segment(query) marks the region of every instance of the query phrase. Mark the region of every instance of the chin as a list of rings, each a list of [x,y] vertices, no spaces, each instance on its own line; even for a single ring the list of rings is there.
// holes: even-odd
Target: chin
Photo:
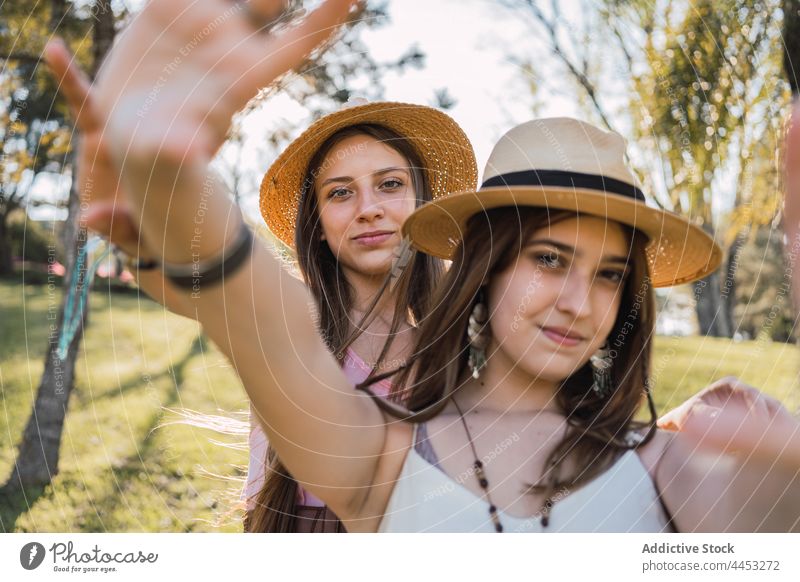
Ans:
[[[585,364],[585,360],[578,360],[555,354],[542,357],[541,354],[527,361],[524,357],[520,359],[517,367],[533,378],[537,378],[549,382],[558,383],[562,382],[577,371]]]

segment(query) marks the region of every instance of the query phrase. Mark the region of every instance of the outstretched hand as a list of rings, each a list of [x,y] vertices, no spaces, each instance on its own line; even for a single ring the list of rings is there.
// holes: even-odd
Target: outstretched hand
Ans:
[[[128,252],[132,242],[141,238],[143,249],[158,250],[157,258],[173,262],[187,262],[218,253],[236,227],[229,221],[233,213],[228,204],[210,194],[217,189],[208,165],[226,137],[232,118],[257,92],[282,74],[301,65],[312,50],[328,38],[347,17],[354,0],[325,0],[318,8],[300,20],[266,33],[271,21],[285,10],[285,0],[151,0],[118,36],[91,89],[87,79],[70,61],[64,47],[51,43],[45,54],[59,77],[85,138],[80,151],[83,195],[94,199],[87,219],[95,229],[104,232]],[[193,222],[201,211],[206,218],[200,230]],[[199,247],[189,248],[201,230]]]
[[[682,432],[701,447],[725,453],[735,453],[768,462],[776,461],[791,468],[800,469],[800,424],[779,401],[742,382],[733,376],[722,379],[706,388],[672,411],[663,416],[658,422],[660,428]]]
[[[61,39],[47,44],[44,56],[49,68],[59,84],[59,91],[65,98],[75,121],[76,128],[81,135],[77,152],[78,183],[82,198],[81,211],[81,222],[116,245],[130,256],[152,257],[153,253],[139,247],[140,240],[138,228],[132,216],[128,201],[123,190],[119,173],[113,164],[103,134],[104,123],[95,103],[90,79],[77,64],[73,56]]]
[[[259,30],[284,10],[286,0],[203,0],[151,0],[120,35],[98,75],[96,101],[102,116],[107,118],[115,146],[132,147],[132,154],[155,149],[174,155],[201,156],[210,159],[224,141],[233,115],[261,90],[282,74],[302,64],[311,51],[331,35],[346,18],[353,0],[327,0],[306,17],[278,32],[267,34]]]

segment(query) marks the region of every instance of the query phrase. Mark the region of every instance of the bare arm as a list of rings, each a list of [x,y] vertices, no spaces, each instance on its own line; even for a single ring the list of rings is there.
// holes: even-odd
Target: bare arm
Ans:
[[[327,503],[344,518],[352,514],[367,494],[384,442],[385,426],[383,417],[371,400],[354,391],[322,340],[310,316],[311,296],[300,282],[285,271],[269,250],[257,242],[250,263],[226,282],[225,286],[203,289],[195,301],[198,317],[210,337],[231,360],[242,380],[271,444],[297,480]]]
[[[233,242],[242,219],[220,182],[209,171],[210,160],[223,141],[232,115],[276,76],[297,65],[344,20],[350,0],[328,0],[297,25],[272,38],[255,32],[250,18],[243,17],[241,5],[224,1],[152,0],[121,35],[99,75],[95,103],[115,169],[120,172],[126,201],[144,245],[166,262],[184,264],[213,256]],[[249,261],[219,285],[205,285],[190,294],[189,306],[214,342],[232,360],[271,442],[294,477],[345,518],[357,513],[369,491],[384,444],[386,430],[384,418],[370,399],[355,393],[321,339],[309,313],[311,298],[303,285],[283,270],[279,261],[261,243],[256,243]],[[251,0],[250,11],[274,12],[278,0]]]

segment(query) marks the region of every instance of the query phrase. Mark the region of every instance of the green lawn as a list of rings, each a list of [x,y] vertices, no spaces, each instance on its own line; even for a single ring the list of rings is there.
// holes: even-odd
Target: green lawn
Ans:
[[[234,509],[247,459],[244,435],[228,435],[176,422],[179,409],[230,417],[246,408],[246,397],[227,361],[212,347],[201,341],[196,323],[172,315],[142,296],[94,292],[91,298],[90,324],[77,365],[77,384],[71,400],[61,450],[60,471],[49,487],[24,496],[0,497],[0,531],[127,531],[241,531],[239,516]],[[794,409],[800,402],[795,384],[799,355],[795,346],[765,342],[740,342],[703,338],[658,338],[651,372],[655,382],[654,394],[660,412],[666,411],[714,379],[734,374],[783,400]],[[58,307],[58,291],[49,294],[47,287],[0,282],[0,479],[3,483],[10,473],[17,444],[29,414],[43,366],[51,306]]]
[[[246,435],[230,436],[185,424],[169,424],[180,418],[175,410],[191,410],[213,415],[226,415],[247,409],[246,396],[224,356],[198,338],[198,324],[168,313],[143,296],[92,292],[90,323],[76,367],[77,382],[70,402],[60,454],[59,473],[43,492],[32,492],[34,498],[0,496],[0,531],[129,531],[241,531],[240,516],[227,514],[237,499],[247,460]],[[50,297],[46,286],[25,286],[4,282],[0,284],[0,354],[0,482],[7,480],[42,372],[51,304],[58,306],[59,296]]]

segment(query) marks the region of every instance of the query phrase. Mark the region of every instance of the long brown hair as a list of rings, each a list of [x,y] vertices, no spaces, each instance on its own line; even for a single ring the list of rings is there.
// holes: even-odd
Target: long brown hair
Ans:
[[[443,261],[420,253],[414,253],[409,266],[396,278],[389,274],[361,320],[355,326],[351,321],[354,293],[329,245],[323,240],[316,193],[313,187],[315,177],[329,152],[340,142],[350,137],[364,135],[371,137],[392,148],[405,158],[409,165],[418,206],[432,199],[430,182],[417,152],[407,139],[386,127],[373,124],[357,124],[342,129],[326,140],[311,159],[307,168],[296,221],[295,244],[299,268],[316,304],[320,331],[330,350],[342,362],[347,349],[377,314],[375,308],[382,296],[391,289],[397,299],[388,336],[374,369],[379,368],[401,326],[409,320],[418,323],[429,310],[431,294],[443,274]],[[297,484],[270,447],[267,453],[264,485],[256,497],[255,509],[246,513],[245,530],[251,532],[297,532],[298,518],[296,512]]]
[[[619,312],[608,341],[613,363],[613,394],[603,399],[592,389],[593,379],[591,364],[587,363],[562,382],[556,396],[557,404],[567,417],[568,431],[549,456],[541,480],[531,486],[531,491],[545,494],[546,501],[542,509],[544,525],[558,492],[577,488],[609,467],[623,451],[648,442],[655,433],[656,411],[648,387],[648,372],[654,323],[654,298],[649,280],[645,250],[647,238],[633,229],[624,226],[629,242],[630,271],[624,285]],[[431,312],[419,328],[415,347],[396,381],[398,386],[407,386],[408,393],[401,404],[376,399],[377,404],[391,415],[412,422],[421,423],[441,413],[457,389],[469,378],[467,324],[478,295],[494,275],[508,267],[519,254],[535,231],[561,220],[577,215],[573,212],[549,212],[544,208],[505,207],[488,210],[471,218],[452,264],[436,294]],[[651,419],[647,422],[637,422],[634,418],[646,395]],[[626,439],[630,431],[647,427],[648,431],[641,443]],[[369,379],[359,385],[361,389],[392,374],[387,372]],[[565,462],[569,457],[578,471],[566,472]]]

